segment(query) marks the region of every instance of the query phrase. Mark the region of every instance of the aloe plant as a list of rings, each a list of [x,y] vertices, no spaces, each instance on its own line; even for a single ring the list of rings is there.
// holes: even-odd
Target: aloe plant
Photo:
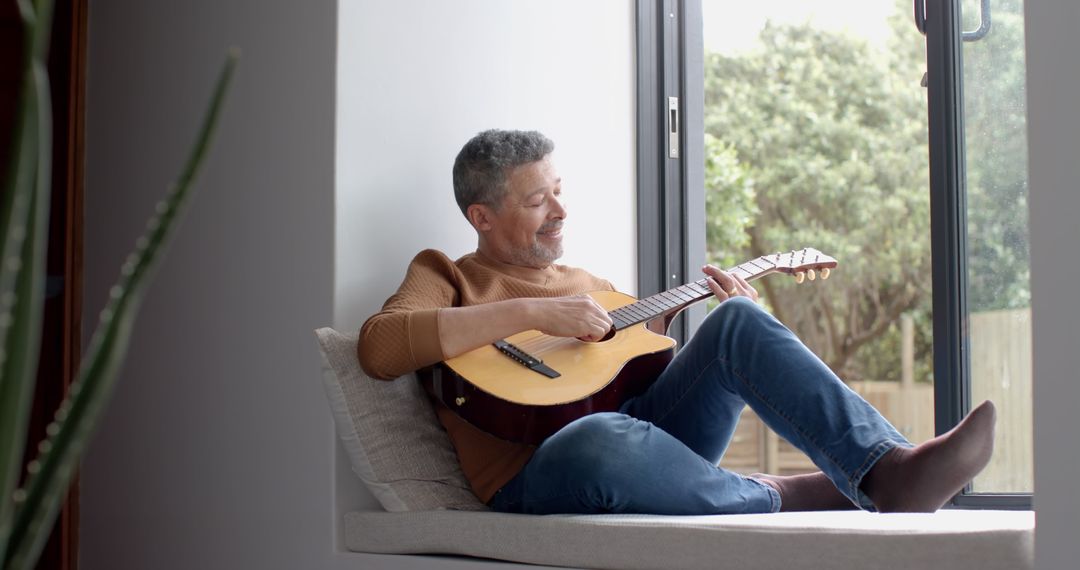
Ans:
[[[51,161],[51,107],[45,61],[53,6],[52,0],[16,0],[26,37],[22,82],[10,166],[0,210],[0,428],[0,570],[30,569],[34,566],[51,529],[74,470],[112,392],[128,347],[133,323],[150,278],[189,195],[193,181],[208,150],[239,54],[233,49],[227,57],[192,151],[181,173],[147,223],[146,233],[136,241],[136,249],[126,260],[84,356],[79,373],[37,449],[37,457],[28,464],[24,486],[17,488],[36,374],[42,317]]]

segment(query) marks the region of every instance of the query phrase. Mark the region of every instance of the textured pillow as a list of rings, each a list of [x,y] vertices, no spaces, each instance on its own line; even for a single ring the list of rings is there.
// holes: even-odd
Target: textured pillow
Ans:
[[[410,374],[392,381],[375,380],[365,375],[359,365],[356,351],[358,332],[344,334],[326,326],[315,331],[324,360],[324,384],[338,433],[349,457],[353,470],[367,486],[385,509],[391,512],[447,509],[464,510],[487,510],[473,493],[459,466],[455,451],[414,374]]]

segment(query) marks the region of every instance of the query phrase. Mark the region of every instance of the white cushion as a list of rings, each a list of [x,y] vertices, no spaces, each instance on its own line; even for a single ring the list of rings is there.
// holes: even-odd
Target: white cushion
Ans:
[[[441,509],[478,510],[488,509],[473,493],[459,466],[455,451],[414,374],[391,381],[373,380],[362,372],[357,357],[358,332],[346,334],[327,327],[315,330],[324,362],[324,385],[338,434],[342,441],[354,471],[387,511],[437,510]]]
[[[882,514],[859,511],[816,512],[701,516],[608,515],[525,515],[498,513],[430,512],[391,513],[379,512],[353,512],[346,515],[345,543],[351,551],[392,554],[454,554],[543,565],[607,569],[666,569],[731,568],[755,570],[813,568],[994,570],[1023,570],[1034,568],[1034,512],[1028,511],[941,510],[936,513]]]

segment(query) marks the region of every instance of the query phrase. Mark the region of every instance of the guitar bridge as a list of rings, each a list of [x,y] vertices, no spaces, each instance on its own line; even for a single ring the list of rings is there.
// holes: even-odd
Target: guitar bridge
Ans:
[[[522,350],[518,347],[504,340],[500,340],[493,343],[493,346],[510,358],[528,368],[549,378],[556,378],[562,375],[558,372],[545,365],[542,360],[535,357]]]

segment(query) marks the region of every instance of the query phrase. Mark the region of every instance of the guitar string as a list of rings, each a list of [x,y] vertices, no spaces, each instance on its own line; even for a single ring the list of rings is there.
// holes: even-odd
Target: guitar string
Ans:
[[[627,323],[626,328],[652,319],[675,307],[699,301],[704,296],[712,295],[705,278],[647,297],[608,312],[611,316]],[[728,272],[746,278],[759,277],[778,267],[775,263],[769,261],[763,256],[731,268]],[[568,342],[569,338],[542,335],[521,342],[518,347],[534,354],[541,354]],[[745,266],[752,266],[752,271]],[[804,258],[805,252],[800,252]]]
[[[538,356],[547,353],[563,344],[567,344],[572,340],[577,340],[566,337],[558,337],[546,335],[542,335],[522,342],[516,346],[534,356]]]
[[[611,316],[627,323],[620,330],[655,318],[672,308],[698,301],[703,297],[712,294],[705,279],[689,283],[673,289],[656,294],[610,311]],[[518,347],[536,356],[540,356],[571,342],[576,339],[544,335],[523,341]],[[778,267],[762,257],[732,268],[729,273],[745,274],[744,278],[764,275]],[[756,271],[747,270],[743,265],[751,265]],[[759,261],[769,264],[763,267]]]

